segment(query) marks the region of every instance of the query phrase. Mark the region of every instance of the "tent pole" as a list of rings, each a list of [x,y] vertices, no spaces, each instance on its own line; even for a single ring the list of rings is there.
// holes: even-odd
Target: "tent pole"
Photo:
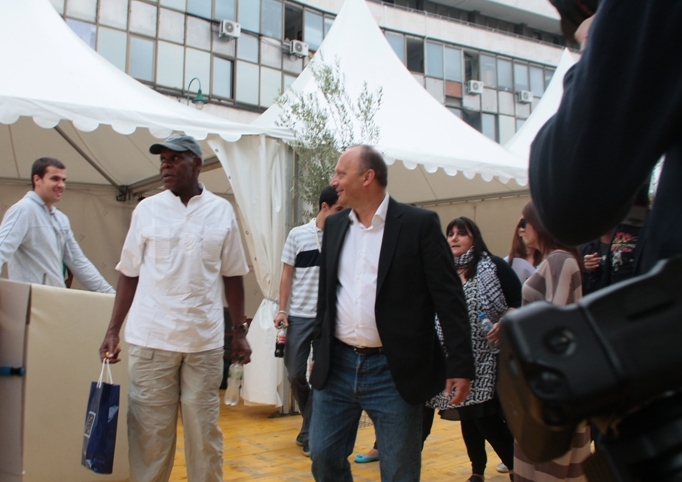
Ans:
[[[72,148],[78,152],[85,161],[89,164],[113,186],[117,189],[118,193],[116,197],[117,201],[124,201],[127,199],[128,189],[126,186],[122,186],[118,184],[102,169],[96,164],[94,160],[89,157],[59,126],[55,126],[54,129],[64,140],[70,144]]]

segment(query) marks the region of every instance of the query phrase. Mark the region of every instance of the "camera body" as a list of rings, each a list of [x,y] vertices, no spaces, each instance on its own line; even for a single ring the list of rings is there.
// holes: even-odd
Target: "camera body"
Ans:
[[[682,256],[658,263],[648,274],[620,283],[587,296],[574,306],[559,307],[546,303],[536,303],[505,315],[500,324],[500,357],[498,383],[498,393],[511,431],[527,457],[534,462],[544,462],[560,456],[568,451],[573,433],[579,424],[589,420],[611,439],[616,440],[623,436],[621,429],[629,426],[627,436],[636,438],[649,429],[654,430],[657,423],[628,424],[627,420],[639,411],[645,413],[661,399],[682,388]],[[656,450],[670,449],[666,441],[655,445]],[[669,442],[674,445],[681,442],[681,434]],[[669,420],[663,417],[659,425],[667,425]]]

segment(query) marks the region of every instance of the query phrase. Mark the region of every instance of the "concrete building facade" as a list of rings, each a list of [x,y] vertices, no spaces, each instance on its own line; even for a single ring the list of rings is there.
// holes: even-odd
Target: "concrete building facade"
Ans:
[[[249,123],[274,102],[278,95],[295,80],[322,42],[344,0],[49,0],[75,33],[117,67],[155,90],[187,102],[194,98],[199,88],[208,99],[207,110],[238,122]],[[518,130],[542,96],[565,47],[577,47],[574,43],[567,44],[560,31],[557,13],[547,0],[397,0],[381,2],[370,0],[368,6],[395,52],[417,80],[437,99],[455,114],[490,138],[503,144]]]

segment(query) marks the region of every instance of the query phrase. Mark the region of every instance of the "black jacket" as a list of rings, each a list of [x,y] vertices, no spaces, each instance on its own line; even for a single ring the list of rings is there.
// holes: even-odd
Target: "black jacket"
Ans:
[[[376,323],[393,379],[400,394],[409,403],[422,403],[444,389],[446,378],[474,378],[474,369],[466,302],[450,249],[444,236],[436,213],[397,202],[390,198],[379,260],[375,309]],[[314,389],[322,389],[325,384],[334,350],[339,255],[350,224],[348,209],[326,218],[321,257],[318,309],[313,343],[314,351],[314,364],[310,380]],[[435,321],[436,312],[441,323],[448,353],[452,354],[446,362],[436,334]]]

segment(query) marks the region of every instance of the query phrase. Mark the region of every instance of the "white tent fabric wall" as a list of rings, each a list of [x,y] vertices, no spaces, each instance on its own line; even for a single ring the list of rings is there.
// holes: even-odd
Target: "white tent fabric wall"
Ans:
[[[256,403],[282,406],[280,391],[284,372],[282,360],[274,357],[276,331],[272,321],[279,309],[277,301],[282,268],[281,255],[286,236],[286,195],[288,188],[285,184],[286,153],[278,142],[264,136],[253,136],[236,143],[225,142],[221,140],[208,140],[228,175],[242,216],[247,244],[252,257],[258,282],[264,297],[254,317],[247,337],[253,352],[250,364],[245,365],[242,396],[246,403]]]
[[[279,258],[286,233],[283,220],[283,178],[273,174],[280,167],[284,169],[285,146],[272,139],[260,138],[261,134],[279,138],[291,137],[289,130],[233,123],[174,101],[146,87],[107,62],[73,33],[47,0],[0,0],[0,169],[0,181],[10,184],[29,179],[31,165],[36,158],[44,156],[58,157],[67,165],[70,191],[94,185],[111,187],[111,197],[131,186],[142,184],[158,175],[158,157],[147,152],[150,145],[174,132],[184,132],[200,140],[206,154],[213,155],[206,140],[212,140],[223,146],[232,146],[236,164],[245,164],[244,170],[223,160],[223,165],[230,164],[234,182],[243,174],[246,186],[239,189],[238,202],[248,202],[242,210],[249,235],[253,233],[251,253],[265,297],[272,300],[276,295],[279,277]],[[246,393],[256,393],[253,398],[262,403],[281,404],[276,395],[277,384],[281,382],[281,370],[270,370],[249,378],[257,384],[246,383]],[[272,217],[261,213],[249,202],[254,193],[260,193],[254,202],[273,207]],[[255,360],[272,358],[272,350],[256,348]],[[252,161],[268,163],[269,169],[253,172],[248,169]],[[17,197],[7,197],[3,191],[1,202],[8,205],[17,201]],[[268,314],[258,315],[270,320],[274,318],[270,302],[267,307]],[[256,189],[265,175],[272,185]],[[255,330],[250,339],[256,343],[260,341]],[[116,227],[125,235],[128,225]],[[120,248],[112,248],[118,257]]]
[[[530,116],[516,133],[505,145],[506,148],[528,162],[531,145],[541,127],[555,114],[558,109],[563,93],[563,79],[565,74],[571,66],[577,62],[568,49],[565,49],[549,84],[540,100]]]
[[[404,168],[390,167],[389,179],[405,179],[404,184],[411,187],[404,191],[393,190],[393,180],[389,183],[392,193],[404,202],[418,202],[461,197],[460,188],[468,194],[476,194],[524,191],[527,178],[527,162],[484,136],[450,112],[419,85],[395,54],[379,28],[364,0],[346,0],[321,46],[311,62],[339,62],[346,79],[346,89],[352,99],[356,98],[366,82],[370,91],[383,88],[383,102],[375,120],[380,129],[380,139],[376,147],[385,154],[388,164],[403,164]],[[290,91],[309,93],[319,92],[309,65],[291,86]],[[264,127],[276,127],[282,109],[275,103],[252,124]],[[414,176],[411,169],[421,169],[421,175]]]

